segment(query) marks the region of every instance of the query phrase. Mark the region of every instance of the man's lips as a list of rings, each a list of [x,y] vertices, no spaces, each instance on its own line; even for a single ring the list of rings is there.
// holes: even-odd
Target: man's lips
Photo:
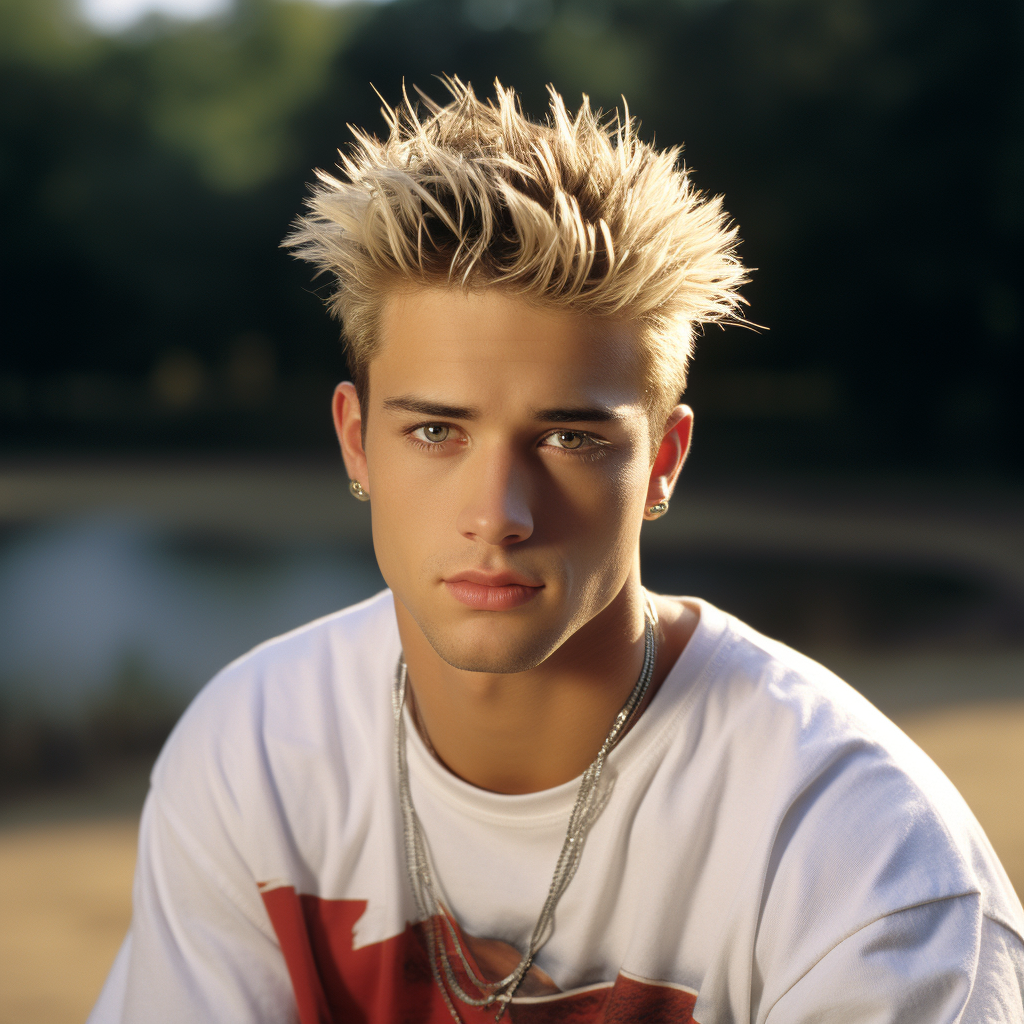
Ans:
[[[472,570],[455,574],[443,580],[444,586],[455,599],[468,607],[486,610],[508,610],[521,606],[535,597],[544,588],[521,576],[511,573],[488,573]]]

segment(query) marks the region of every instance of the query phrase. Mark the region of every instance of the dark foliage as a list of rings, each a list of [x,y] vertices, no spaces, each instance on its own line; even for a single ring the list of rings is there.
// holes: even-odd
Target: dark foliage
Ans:
[[[704,469],[986,471],[1020,476],[1024,443],[1015,397],[1024,368],[1021,247],[1024,154],[1022,8],[1012,0],[644,0],[414,0],[330,9],[266,0],[243,0],[224,21],[182,28],[154,22],[126,37],[97,40],[45,2],[7,2],[0,65],[0,168],[5,328],[0,346],[0,444],[4,450],[326,451],[331,443],[325,400],[343,368],[335,327],[323,315],[307,270],[276,248],[302,200],[312,165],[330,166],[350,124],[382,126],[371,81],[390,102],[400,97],[403,79],[440,96],[435,74],[458,74],[484,92],[496,76],[521,90],[527,111],[541,113],[548,80],[573,101],[583,90],[608,109],[625,93],[648,135],[667,145],[685,140],[702,188],[723,193],[743,232],[745,261],[758,269],[749,291],[752,317],[770,332],[710,331],[700,347],[690,395],[701,419],[695,465]]]

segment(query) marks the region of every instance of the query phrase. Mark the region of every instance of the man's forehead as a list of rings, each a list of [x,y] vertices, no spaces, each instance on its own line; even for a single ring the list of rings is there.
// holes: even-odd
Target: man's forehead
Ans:
[[[386,377],[388,397],[412,394],[464,406],[472,403],[466,389],[511,387],[532,392],[528,400],[537,409],[631,405],[640,401],[642,388],[637,332],[632,324],[588,317],[571,310],[540,307],[494,288],[468,292],[455,288],[415,288],[389,295],[384,307],[378,349],[369,364],[373,378]]]

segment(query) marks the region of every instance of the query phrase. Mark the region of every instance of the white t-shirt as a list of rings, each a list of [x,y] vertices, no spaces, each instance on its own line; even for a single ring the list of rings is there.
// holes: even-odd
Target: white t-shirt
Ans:
[[[700,601],[696,633],[642,717],[607,760],[604,803],[531,978],[505,1018],[515,1022],[887,1022],[1024,1022],[1024,911],[983,832],[956,791],[924,753],[858,694],[822,667]],[[367,1021],[379,1024],[452,1021],[434,982],[407,878],[393,751],[392,683],[400,648],[391,595],[387,593],[262,645],[224,670],[196,697],[156,764],[142,822],[132,927],[89,1022],[99,1024]],[[577,788],[575,782],[527,796],[484,792],[454,777],[429,755],[411,724],[406,730],[412,792],[447,903],[465,933],[469,955],[499,971],[510,951],[499,942],[523,946],[544,902]],[[495,1013],[457,1004],[464,1022],[493,1020]]]

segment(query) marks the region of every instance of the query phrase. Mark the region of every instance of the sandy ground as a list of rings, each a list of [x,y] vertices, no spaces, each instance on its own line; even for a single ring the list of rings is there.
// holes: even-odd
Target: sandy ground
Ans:
[[[129,922],[136,833],[135,822],[121,818],[85,822],[24,825],[0,830],[0,1024],[80,1024],[97,996]],[[1019,893],[1024,893],[1024,701],[1010,701],[919,711],[898,716],[898,722],[936,761],[960,789],[987,832]]]
[[[135,821],[109,820],[93,822],[28,826],[0,833],[0,1023],[5,1024],[61,1024],[82,1023],[96,998],[126,930],[131,912],[131,881],[134,868],[137,831]]]

